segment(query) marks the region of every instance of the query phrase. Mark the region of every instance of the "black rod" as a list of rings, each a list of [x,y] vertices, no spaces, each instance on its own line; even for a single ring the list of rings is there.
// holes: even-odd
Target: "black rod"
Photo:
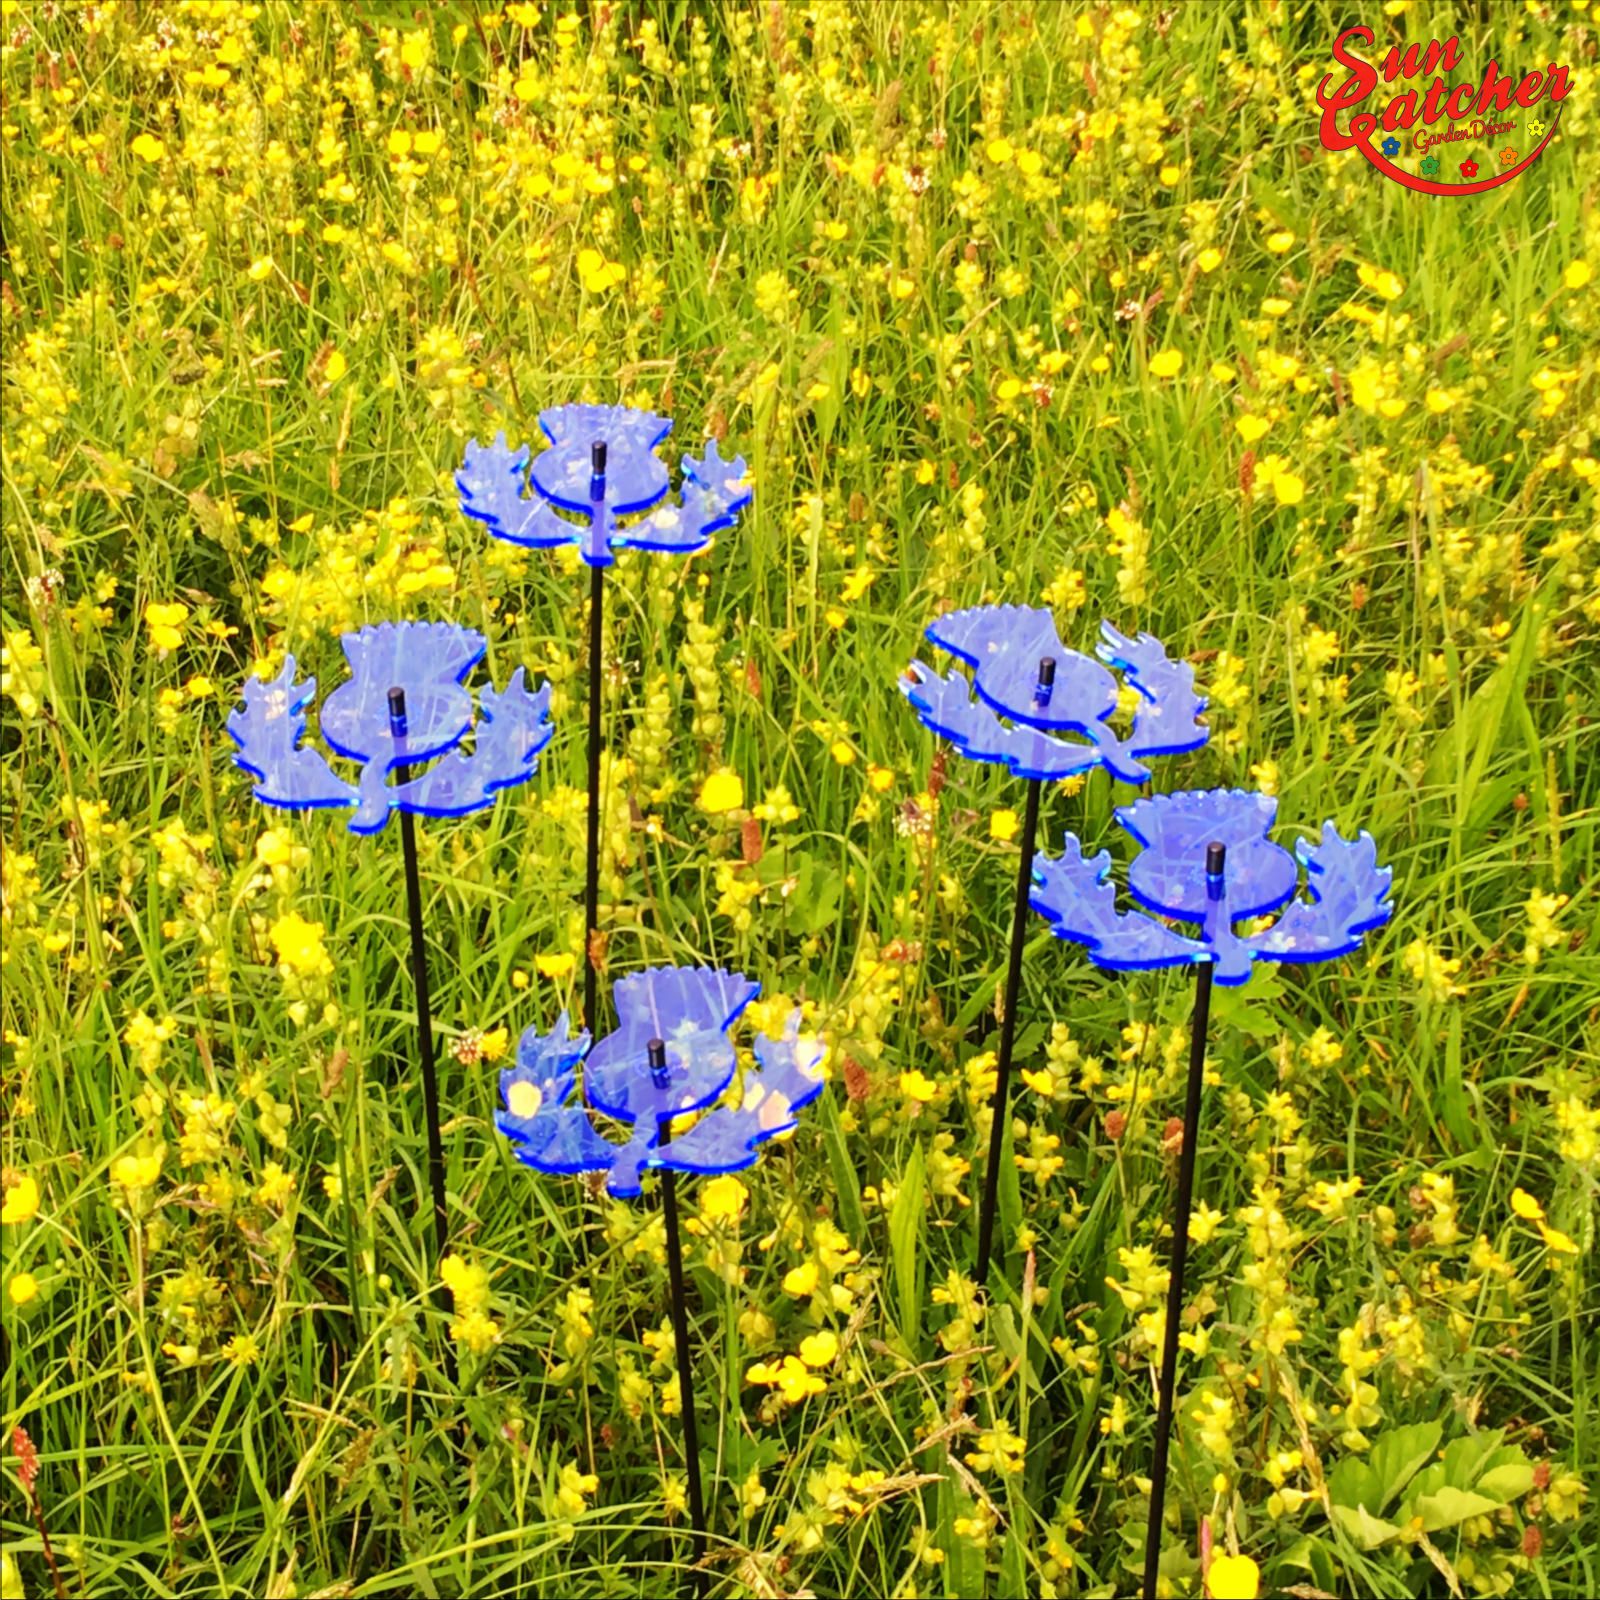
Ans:
[[[585,872],[584,1023],[593,1033],[597,1028],[597,949],[601,797],[600,793],[604,568],[595,564],[590,570],[588,741],[587,758],[588,780],[587,838]],[[592,476],[591,480],[592,518],[599,520],[604,514],[606,444],[597,440],[591,447]]]
[[[1030,778],[1028,784],[1011,931],[995,1089],[993,1093],[988,1157],[980,1212],[975,1281],[981,1289],[986,1285],[991,1254],[1002,1157],[1004,1121],[1007,1111],[1025,935],[1042,786],[1042,779]]]
[[[662,1197],[680,1399],[686,1459],[688,1495],[692,1535],[692,1565],[686,1577],[686,1593],[697,1597],[703,1593],[705,1573],[699,1564],[706,1551],[706,1524],[702,1486],[682,1251],[674,1172],[665,1169],[661,1174]],[[665,1047],[660,1039],[651,1039],[647,1045],[652,1076],[663,1088],[668,1080]]]
[[[1029,778],[1009,946],[996,1086],[992,1100],[990,1140],[980,1212],[975,1280],[980,1289],[986,1288],[992,1246],[1002,1155],[1004,1119],[1007,1113],[1025,930],[1031,890],[1042,779]],[[1040,659],[1034,701],[1039,709],[1049,705],[1056,674],[1055,657]]]
[[[1159,1378],[1150,1508],[1145,1554],[1142,1600],[1155,1600],[1159,1568],[1174,1402],[1174,1394],[1198,1136],[1214,964],[1210,960],[1197,965],[1182,1140],[1173,1215],[1169,1283]],[[1215,841],[1206,848],[1206,885],[1208,900],[1220,903],[1224,888],[1225,845]]]
[[[431,1022],[430,996],[414,818],[410,811],[400,807],[400,820],[418,1034],[427,1127],[436,1265],[446,1256],[448,1222],[438,1089]],[[406,691],[397,687],[388,692],[391,732],[402,750],[406,734]],[[410,764],[402,760],[396,766],[397,783],[403,786],[410,778]]]

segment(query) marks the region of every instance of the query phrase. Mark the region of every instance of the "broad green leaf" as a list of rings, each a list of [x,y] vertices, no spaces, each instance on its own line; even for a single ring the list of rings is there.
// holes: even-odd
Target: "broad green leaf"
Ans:
[[[1498,1509],[1503,1502],[1473,1491],[1446,1486],[1431,1494],[1419,1494],[1405,1506],[1406,1519],[1420,1518],[1424,1531],[1431,1532],[1456,1525],[1472,1517],[1486,1515]]]
[[[1446,1446],[1440,1458],[1419,1475],[1411,1488],[1409,1498],[1432,1493],[1446,1486],[1464,1489],[1471,1487],[1486,1460],[1499,1446],[1502,1435],[1495,1429],[1463,1435]]]
[[[1373,1549],[1399,1536],[1400,1528],[1395,1524],[1376,1517],[1359,1505],[1353,1508],[1335,1503],[1333,1507],[1334,1520],[1351,1538],[1365,1549]]]
[[[1347,1455],[1338,1461],[1328,1479],[1330,1498],[1335,1506],[1353,1509],[1360,1506],[1376,1507],[1380,1491],[1380,1484],[1363,1459],[1355,1455]]]
[[[1517,1446],[1506,1446],[1494,1452],[1484,1463],[1471,1487],[1475,1492],[1498,1499],[1503,1504],[1519,1499],[1531,1490],[1534,1480],[1534,1466]]]
[[[1376,1503],[1365,1500],[1360,1502],[1372,1510],[1381,1511],[1392,1503],[1417,1472],[1427,1464],[1437,1450],[1443,1427],[1436,1421],[1388,1429],[1378,1436],[1368,1457],[1368,1467],[1377,1486],[1378,1496]]]

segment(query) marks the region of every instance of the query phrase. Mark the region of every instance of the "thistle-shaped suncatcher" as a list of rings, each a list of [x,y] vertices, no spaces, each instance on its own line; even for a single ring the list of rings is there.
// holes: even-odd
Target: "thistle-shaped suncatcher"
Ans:
[[[1052,781],[1102,766],[1122,782],[1142,783],[1150,779],[1147,758],[1196,750],[1207,742],[1208,730],[1198,719],[1207,702],[1194,694],[1194,673],[1188,663],[1171,661],[1160,641],[1147,633],[1131,639],[1104,621],[1095,659],[1064,647],[1047,608],[980,607],[948,614],[926,627],[926,637],[974,669],[971,680],[956,669],[942,677],[917,661],[900,686],[927,727],[950,740],[970,759],[1007,765],[1018,777]],[[1118,705],[1119,687],[1113,667],[1141,697],[1130,734],[1124,739],[1108,724]],[[1059,732],[1077,733],[1087,743],[1048,737]]]
[[[1143,1590],[1146,1600],[1156,1593],[1208,1023],[1212,983],[1240,984],[1248,980],[1254,961],[1315,962],[1353,953],[1366,934],[1389,920],[1391,869],[1378,867],[1374,842],[1365,831],[1347,841],[1329,821],[1317,842],[1301,839],[1296,852],[1307,873],[1304,899],[1295,857],[1268,838],[1278,802],[1263,794],[1221,789],[1150,796],[1116,810],[1117,820],[1142,848],[1126,870],[1127,894],[1143,911],[1118,911],[1107,851],[1086,859],[1077,837],[1067,834],[1062,855],[1037,864],[1032,902],[1061,938],[1083,944],[1092,962],[1110,970],[1140,970],[1193,964],[1196,985],[1163,1338]]]
[[[1094,659],[1064,646],[1048,609],[991,605],[947,614],[926,627],[926,637],[973,669],[971,681],[957,668],[942,677],[918,660],[899,683],[923,723],[974,760],[1002,764],[1028,782],[1010,941],[984,1189],[980,1206],[975,1281],[986,1284],[991,1253],[1012,1062],[1024,932],[1033,865],[1042,784],[1103,767],[1119,780],[1139,784],[1149,779],[1148,758],[1196,749],[1205,743],[1209,732],[1199,718],[1206,702],[1195,694],[1193,668],[1169,658],[1159,640],[1145,633],[1130,639],[1105,621]],[[1124,738],[1109,725],[1120,697],[1113,668],[1140,697],[1129,734]]]
[[[724,462],[713,439],[701,458],[684,456],[682,489],[677,502],[661,505],[671,486],[668,469],[655,453],[672,428],[671,420],[630,407],[573,404],[544,410],[538,420],[549,446],[530,461],[528,446],[509,447],[502,432],[488,448],[470,441],[457,480],[463,514],[485,523],[495,537],[532,548],[575,545],[591,570],[589,661],[588,812],[585,895],[585,1021],[595,1025],[599,853],[603,576],[616,550],[630,548],[673,554],[694,554],[706,548],[715,532],[731,526],[752,497],[742,457]]]
[[[705,1526],[675,1176],[736,1172],[756,1164],[762,1144],[797,1127],[795,1114],[821,1094],[822,1047],[799,1033],[799,1012],[792,1014],[782,1036],[757,1036],[753,1048],[756,1065],[745,1069],[730,1099],[739,1061],[729,1030],[760,989],[741,974],[706,968],[656,968],[629,976],[613,987],[619,1026],[592,1048],[588,1031],[572,1036],[565,1012],[548,1035],[530,1028],[520,1040],[515,1067],[500,1074],[503,1109],[495,1120],[523,1164],[550,1174],[605,1173],[607,1191],[619,1198],[637,1197],[647,1172],[660,1173],[695,1559],[703,1554]],[[602,1132],[591,1119],[591,1110],[619,1128],[615,1139]],[[583,1076],[582,1099],[574,1094],[580,1064]],[[700,1575],[696,1567],[690,1585],[698,1591]]]
[[[321,737],[336,756],[361,765],[356,782],[341,779],[321,752],[302,744],[317,679],[295,683],[298,668],[292,654],[273,680],[246,679],[242,706],[232,713],[226,726],[237,747],[235,763],[255,778],[254,797],[263,804],[286,809],[350,808],[352,832],[381,831],[393,810],[439,817],[465,815],[493,804],[496,791],[526,781],[536,769],[536,757],[551,738],[548,684],[532,696],[525,690],[523,668],[516,669],[503,693],[485,685],[479,694],[481,717],[475,729],[473,697],[464,682],[487,649],[484,635],[452,624],[411,622],[363,628],[341,639],[352,676],[328,694],[318,713]],[[414,778],[410,770],[441,755],[446,758]],[[475,734],[470,754],[460,747],[469,733]]]
[[[630,407],[574,404],[543,410],[538,422],[550,445],[529,462],[529,447],[510,448],[502,431],[488,448],[470,441],[457,480],[463,513],[485,523],[497,538],[535,548],[574,544],[590,567],[611,566],[615,550],[631,548],[673,554],[694,554],[704,549],[715,532],[730,526],[751,498],[742,458],[722,461],[715,440],[708,441],[703,458],[683,457],[683,488],[677,504],[659,506],[671,487],[668,469],[655,453],[671,431],[671,420]],[[587,520],[574,523],[558,513],[565,511]]]
[[[1388,921],[1391,869],[1377,867],[1375,842],[1365,831],[1349,842],[1328,821],[1318,842],[1301,839],[1295,853],[1306,869],[1308,899],[1296,899],[1301,883],[1296,857],[1269,839],[1278,801],[1266,794],[1222,789],[1156,795],[1116,809],[1116,820],[1142,848],[1128,865],[1127,894],[1148,913],[1194,926],[1191,935],[1137,911],[1118,911],[1109,851],[1087,859],[1076,836],[1067,834],[1061,857],[1042,859],[1035,868],[1031,906],[1050,921],[1057,937],[1084,945],[1091,962],[1110,970],[1143,970],[1204,962],[1222,985],[1243,984],[1256,960],[1299,963],[1333,959],[1354,952],[1365,934]],[[1213,898],[1205,869],[1206,848],[1214,842],[1225,849],[1227,870],[1220,897]],[[1283,910],[1283,915],[1262,930],[1238,932],[1235,926]]]
[[[529,695],[519,667],[503,692],[486,685],[478,694],[479,719],[465,681],[487,650],[483,634],[451,623],[403,622],[362,628],[341,638],[351,677],[328,694],[318,711],[321,736],[331,751],[361,769],[353,782],[343,779],[317,749],[301,743],[318,684],[314,678],[298,683],[293,655],[273,680],[248,679],[226,727],[236,745],[235,762],[255,779],[253,796],[266,805],[288,809],[343,808],[353,811],[349,827],[359,833],[376,833],[396,810],[400,816],[429,1152],[436,1252],[443,1259],[448,1229],[443,1160],[414,816],[464,816],[493,804],[498,792],[529,779],[551,734],[548,684]]]

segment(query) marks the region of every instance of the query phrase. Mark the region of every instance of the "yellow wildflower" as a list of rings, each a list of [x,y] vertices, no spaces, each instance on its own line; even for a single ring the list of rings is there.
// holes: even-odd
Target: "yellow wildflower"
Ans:
[[[40,1193],[36,1180],[29,1175],[19,1175],[14,1183],[4,1189],[3,1199],[0,1203],[0,1224],[19,1225],[32,1221],[40,1208]]]
[[[1206,1579],[1206,1588],[1211,1600],[1255,1600],[1259,1593],[1259,1567],[1250,1557],[1242,1555],[1213,1556]]]
[[[742,781],[737,774],[726,767],[709,774],[702,788],[698,803],[701,809],[712,815],[719,815],[742,808],[744,804],[744,791]]]

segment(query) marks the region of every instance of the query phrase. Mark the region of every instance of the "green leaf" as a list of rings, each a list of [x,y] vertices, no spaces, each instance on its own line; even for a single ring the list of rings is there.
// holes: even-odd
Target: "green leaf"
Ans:
[[[1336,1588],[1338,1570],[1333,1553],[1324,1539],[1311,1535],[1303,1537],[1280,1557],[1281,1563],[1309,1572],[1316,1587],[1331,1592]]]
[[[1475,1492],[1494,1497],[1503,1504],[1519,1499],[1532,1490],[1534,1479],[1534,1466],[1517,1446],[1505,1446],[1488,1457],[1471,1487]]]
[[[1431,790],[1453,792],[1455,800],[1454,830],[1458,836],[1473,831],[1499,810],[1506,796],[1484,785],[1488,766],[1498,747],[1506,714],[1514,699],[1523,695],[1537,658],[1537,642],[1547,606],[1541,595],[1526,605],[1503,661],[1462,707],[1456,722],[1437,742],[1424,774],[1424,786]],[[1520,785],[1513,778],[1511,793]]]
[[[899,1332],[909,1348],[915,1354],[919,1343],[923,1251],[921,1245],[925,1208],[925,1166],[921,1142],[915,1145],[901,1178],[889,1219],[890,1246],[897,1298]]]
[[[1013,1116],[1002,1115],[999,1133],[1002,1143],[1002,1157],[999,1175],[997,1200],[998,1222],[994,1250],[997,1266],[1003,1271],[1002,1265],[1023,1223],[1023,1208],[1019,1170],[1014,1157]]]
[[[1415,1477],[1401,1514],[1405,1520],[1419,1519],[1424,1530],[1430,1532],[1455,1525],[1472,1517],[1490,1514],[1527,1492],[1533,1485],[1533,1467],[1519,1447],[1503,1445],[1501,1430],[1481,1430],[1456,1439],[1445,1449],[1442,1458]]]
[[[1334,1521],[1357,1543],[1364,1549],[1373,1549],[1399,1536],[1400,1528],[1395,1524],[1374,1516],[1361,1506],[1351,1507],[1335,1503],[1332,1508]]]
[[[1405,1506],[1407,1519],[1420,1518],[1424,1531],[1431,1532],[1456,1525],[1470,1518],[1488,1514],[1498,1509],[1502,1502],[1479,1493],[1446,1485],[1433,1494],[1419,1494]]]
[[[1361,1457],[1353,1454],[1340,1458],[1328,1478],[1328,1487],[1331,1501],[1335,1508],[1353,1509],[1364,1506],[1377,1507],[1381,1486],[1376,1476]]]
[[[1463,1151],[1476,1150],[1482,1141],[1480,1125],[1473,1117],[1466,1095],[1463,1069],[1462,1048],[1463,1023],[1460,1008],[1454,1008],[1450,1013],[1446,1042],[1444,1071],[1438,1105],[1444,1124]]]
[[[1026,1563],[1023,1545],[1016,1528],[1012,1527],[1008,1532],[1002,1552],[998,1593],[1002,1595],[1024,1595],[1030,1591],[1026,1576]]]
[[[1368,1467],[1377,1486],[1378,1496],[1376,1502],[1364,1499],[1360,1503],[1375,1511],[1381,1511],[1392,1503],[1413,1477],[1435,1455],[1442,1432],[1442,1423],[1428,1422],[1386,1430],[1378,1436],[1368,1457]]]
[[[859,1179],[846,1142],[832,1095],[825,1094],[820,1101],[820,1117],[835,1195],[838,1201],[840,1222],[847,1235],[859,1245],[864,1242],[867,1230]]]
[[[954,1525],[958,1518],[972,1516],[975,1505],[948,1469],[939,1490],[939,1547],[945,1551],[947,1558],[943,1565],[946,1596],[951,1600],[980,1600],[985,1591],[983,1554],[970,1539],[957,1534]]]

